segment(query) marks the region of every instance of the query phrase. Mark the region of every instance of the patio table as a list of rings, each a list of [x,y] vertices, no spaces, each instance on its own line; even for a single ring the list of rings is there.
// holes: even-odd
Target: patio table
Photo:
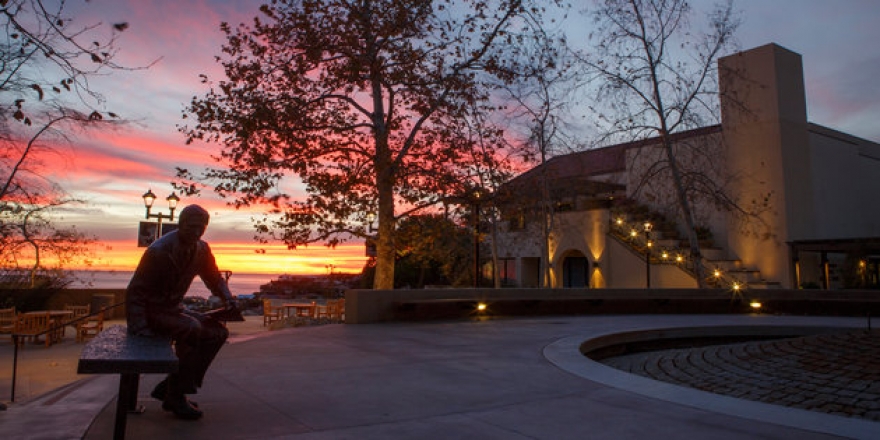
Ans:
[[[281,306],[285,308],[285,314],[287,317],[291,317],[291,311],[295,312],[293,316],[300,317],[315,317],[317,305],[314,301],[310,303],[286,303]]]

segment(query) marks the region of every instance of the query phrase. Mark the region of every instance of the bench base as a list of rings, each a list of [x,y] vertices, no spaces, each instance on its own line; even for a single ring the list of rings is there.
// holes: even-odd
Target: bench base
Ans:
[[[125,418],[129,412],[136,412],[137,406],[137,398],[139,386],[140,375],[135,373],[120,374],[120,380],[117,400],[114,429],[114,439],[124,439],[127,419]]]
[[[78,366],[78,374],[120,374],[115,417],[114,440],[124,440],[128,413],[143,413],[145,408],[137,404],[140,375],[148,373],[165,374],[177,372],[179,362],[172,349],[170,339],[162,338],[151,338],[129,335],[124,326],[112,326],[88,342],[81,355]]]

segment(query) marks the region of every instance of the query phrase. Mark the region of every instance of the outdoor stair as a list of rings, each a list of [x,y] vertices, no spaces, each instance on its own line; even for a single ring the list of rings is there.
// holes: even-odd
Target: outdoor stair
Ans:
[[[726,260],[727,254],[723,249],[715,247],[710,248],[701,248],[700,250],[702,255],[704,259],[709,260],[715,262],[720,262],[724,261],[735,262],[739,260]],[[735,268],[734,266],[730,268]]]
[[[668,260],[652,258],[652,262],[675,264],[675,255],[688,255],[690,246],[688,240],[682,240],[677,231],[667,222],[656,222],[658,218],[664,218],[658,213],[649,211],[643,206],[637,206],[633,211],[638,215],[633,215],[625,212],[624,215],[613,216],[610,233],[618,238],[620,242],[628,246],[644,259],[646,244],[646,239],[642,231],[645,222],[654,222],[666,226],[651,231],[652,248],[655,253],[665,251],[669,254]],[[745,266],[741,260],[729,258],[727,250],[707,243],[707,246],[700,248],[703,266],[710,283],[720,287],[728,287],[736,283],[742,288],[761,289],[781,288],[780,282],[766,280],[757,268]],[[693,277],[692,265],[680,266]],[[720,279],[713,279],[713,274],[716,269],[722,273]],[[634,229],[637,233],[636,238],[630,235]]]
[[[653,240],[658,248],[676,248],[679,242],[679,239],[664,239],[660,238],[662,239],[657,239]]]
[[[728,272],[740,270],[743,270],[743,265],[741,261],[742,260],[723,259],[705,258],[705,260],[713,266],[723,271]]]

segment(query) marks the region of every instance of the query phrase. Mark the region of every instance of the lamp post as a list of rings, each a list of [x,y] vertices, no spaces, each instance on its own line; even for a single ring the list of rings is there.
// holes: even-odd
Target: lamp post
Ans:
[[[651,233],[653,226],[650,222],[645,222],[643,226],[645,234],[646,240],[645,252],[646,256],[646,288],[651,289],[651,264],[650,260],[651,256],[651,249],[652,245],[650,233]]]
[[[371,212],[370,212],[366,214],[366,219],[369,233],[373,233],[375,231],[373,225],[376,218],[376,217],[375,213]]]
[[[365,238],[365,256],[372,258],[376,258],[377,254],[376,237],[373,235],[376,230],[373,225],[376,218],[376,214],[372,212],[368,212],[366,215],[367,228],[368,234]]]
[[[158,226],[156,230],[156,238],[161,237],[162,221],[165,219],[172,222],[174,219],[174,212],[180,199],[173,191],[166,199],[168,203],[170,212],[169,214],[159,213],[151,213],[152,206],[157,197],[149,188],[148,191],[142,195],[146,212],[145,217],[146,219],[155,218],[158,220]]]
[[[474,248],[473,287],[479,287],[480,277],[480,247],[479,232],[480,210],[480,203],[484,195],[482,188],[473,188],[471,195],[471,200],[473,212],[474,244]]]

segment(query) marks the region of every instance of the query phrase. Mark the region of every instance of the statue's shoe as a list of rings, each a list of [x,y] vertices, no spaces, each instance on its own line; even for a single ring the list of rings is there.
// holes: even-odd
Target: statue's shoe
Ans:
[[[167,379],[163,379],[160,383],[155,386],[150,395],[154,399],[164,402],[167,394]],[[196,408],[200,408],[197,402],[187,398],[187,402],[192,406]]]
[[[167,399],[164,401],[162,406],[163,410],[172,412],[178,418],[186,420],[197,420],[203,416],[203,412],[193,406],[187,401],[185,397],[174,399]]]

